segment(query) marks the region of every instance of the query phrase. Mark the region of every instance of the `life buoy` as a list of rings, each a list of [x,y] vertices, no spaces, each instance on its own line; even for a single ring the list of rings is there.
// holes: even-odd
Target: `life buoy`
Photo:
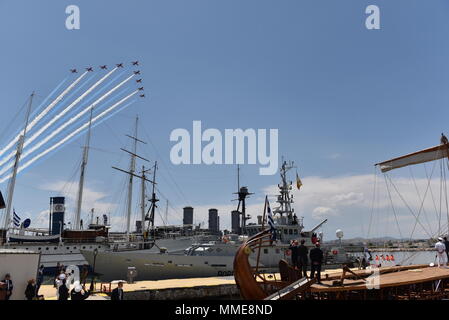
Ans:
[[[291,254],[291,250],[289,249],[288,248],[285,252],[286,256],[290,256]]]
[[[223,236],[222,241],[222,242],[226,243],[229,242],[229,238],[227,236]]]
[[[378,261],[379,261],[379,257],[380,256],[376,255],[375,260]]]
[[[395,259],[393,255],[391,255],[390,258],[391,261],[395,261]]]

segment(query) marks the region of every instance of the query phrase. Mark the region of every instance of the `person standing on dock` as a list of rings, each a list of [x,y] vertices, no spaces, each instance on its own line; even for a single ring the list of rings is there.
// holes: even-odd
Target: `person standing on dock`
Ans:
[[[25,296],[27,300],[32,300],[36,298],[36,288],[35,281],[34,279],[30,279],[28,282],[25,292]]]
[[[66,280],[67,279],[63,278],[61,284],[58,289],[59,297],[58,295],[58,300],[68,300],[69,296],[69,290],[67,286]]]
[[[297,240],[292,240],[290,245],[289,248],[289,249],[291,253],[292,266],[295,268],[297,268],[299,267],[298,262],[298,244]]]
[[[118,285],[118,287],[113,290],[112,291],[111,296],[111,300],[123,300],[123,282],[119,282]]]
[[[303,238],[301,241],[301,244],[298,248],[298,261],[299,265],[298,266],[300,274],[300,277],[307,277],[308,254],[308,250],[306,246],[304,245],[305,241]]]
[[[438,262],[438,267],[442,266],[446,266],[448,260],[447,258],[446,247],[443,241],[443,238],[439,237],[438,240],[439,241],[435,244],[435,248],[437,252]]]
[[[10,273],[6,274],[4,279],[3,281],[6,285],[6,293],[5,300],[9,300],[12,294],[13,288],[13,282],[12,282],[10,274],[8,274]]]
[[[56,268],[55,271],[54,283],[54,287],[57,288],[57,282],[58,278],[61,273],[61,269],[60,262],[57,262]]]
[[[445,251],[446,251],[447,261],[449,261],[449,240],[448,242],[447,237],[442,238],[444,239]]]
[[[36,295],[38,295],[39,290],[44,279],[44,265],[42,264],[39,268],[38,270],[38,274],[36,284]]]
[[[321,267],[323,259],[323,252],[320,247],[320,242],[316,242],[315,247],[315,248],[311,250],[309,256],[310,256],[311,264],[311,278],[314,278],[316,272],[317,283],[321,283]]]

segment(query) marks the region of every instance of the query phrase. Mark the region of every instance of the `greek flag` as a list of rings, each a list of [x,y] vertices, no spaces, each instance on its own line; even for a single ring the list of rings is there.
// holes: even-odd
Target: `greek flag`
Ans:
[[[269,227],[271,234],[271,239],[272,241],[276,240],[276,229],[274,224],[274,220],[272,214],[269,203],[267,196],[266,198],[266,205],[268,216],[267,214],[267,219]]]
[[[21,218],[16,214],[15,210],[13,210],[13,222],[15,227],[19,227],[20,225]]]

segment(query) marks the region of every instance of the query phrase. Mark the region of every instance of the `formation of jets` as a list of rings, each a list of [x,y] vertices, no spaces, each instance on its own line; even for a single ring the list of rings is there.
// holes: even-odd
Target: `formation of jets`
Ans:
[[[137,66],[139,65],[139,61],[131,61],[131,65],[133,66]],[[124,64],[123,63],[119,63],[115,65],[118,68],[124,68]],[[103,70],[109,69],[107,67],[107,66],[108,65],[100,65],[99,68]],[[93,72],[93,67],[87,67],[84,69],[88,72]],[[72,73],[78,73],[78,70],[74,68],[69,70]],[[133,71],[134,75],[140,75],[140,70],[136,70],[138,71]],[[137,78],[136,83],[142,83],[142,79],[138,79]],[[139,86],[138,91],[143,91],[144,89],[144,87],[140,87]],[[140,94],[139,96],[142,98],[146,97],[145,96],[145,94]]]
[[[119,68],[123,68],[124,66],[124,64],[123,63],[119,63],[115,65],[117,66],[115,67]],[[133,66],[137,66],[139,65],[139,61],[132,61],[131,63]],[[104,70],[107,69],[107,65],[100,65],[99,67]],[[92,72],[93,70],[93,68],[91,67],[86,67],[88,68],[84,68],[89,72]],[[78,72],[77,69],[70,69],[71,74],[72,73],[76,73]],[[134,74],[140,74],[140,71],[134,71]],[[139,80],[138,82],[140,82]]]

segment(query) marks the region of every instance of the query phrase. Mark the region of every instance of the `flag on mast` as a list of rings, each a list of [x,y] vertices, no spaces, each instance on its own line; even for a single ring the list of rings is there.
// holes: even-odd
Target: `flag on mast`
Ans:
[[[16,214],[15,209],[13,209],[13,222],[15,227],[19,227],[20,225],[21,218]]]
[[[301,179],[300,179],[298,174],[296,171],[296,181],[297,189],[299,190],[302,185],[303,185]]]
[[[267,214],[267,219],[269,227],[269,229],[271,233],[271,239],[272,241],[276,240],[276,229],[274,224],[274,220],[272,214],[269,203],[267,196],[266,199],[266,205],[268,216]]]

